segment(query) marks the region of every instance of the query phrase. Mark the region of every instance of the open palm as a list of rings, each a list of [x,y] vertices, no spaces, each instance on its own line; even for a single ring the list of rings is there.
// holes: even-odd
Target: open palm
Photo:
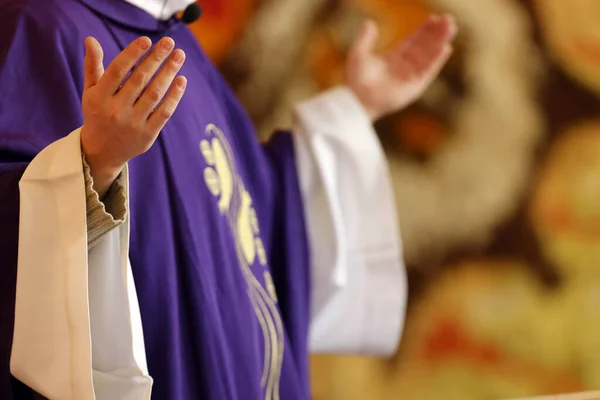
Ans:
[[[378,27],[372,20],[367,22],[353,44],[347,61],[345,81],[358,97],[370,116],[374,120],[405,107],[420,97],[428,86],[436,77],[452,53],[452,42],[457,30],[454,20],[451,16],[439,16],[435,15],[428,18],[419,29],[393,49],[383,54],[374,53],[374,49],[378,36]]]

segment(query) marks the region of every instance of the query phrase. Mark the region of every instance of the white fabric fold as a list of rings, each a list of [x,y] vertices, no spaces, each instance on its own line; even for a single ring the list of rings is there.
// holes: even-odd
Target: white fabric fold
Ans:
[[[311,254],[312,274],[311,349],[315,352],[356,353],[387,355],[394,353],[399,341],[404,319],[407,294],[407,285],[396,213],[396,208],[386,159],[371,122],[359,101],[348,88],[340,87],[323,94],[297,106],[294,138],[298,173],[303,197]]]
[[[152,381],[147,373],[140,315],[130,268],[127,261],[129,234],[128,221],[101,240],[88,256],[85,188],[82,167],[80,140],[80,128],[66,137],[48,146],[30,163],[20,182],[20,217],[19,250],[14,334],[11,358],[11,371],[13,375],[45,397],[59,400],[149,399]]]
[[[185,10],[186,7],[195,2],[195,0],[124,0],[127,2],[145,11],[156,19],[162,20],[166,20],[178,12]]]

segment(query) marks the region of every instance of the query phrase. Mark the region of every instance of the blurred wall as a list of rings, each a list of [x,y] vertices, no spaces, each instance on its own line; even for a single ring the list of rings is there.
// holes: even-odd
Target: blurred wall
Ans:
[[[600,389],[600,2],[585,0],[344,0],[201,0],[206,14],[192,29],[239,94],[264,138],[275,127],[290,126],[292,105],[340,83],[345,52],[364,17],[372,17],[382,25],[380,49],[385,50],[409,34],[431,12],[450,12],[456,16],[460,29],[456,51],[448,66],[420,102],[378,123],[377,130],[389,156],[411,286],[409,313],[399,352],[391,361],[352,357],[313,357],[314,398],[323,399],[479,400]]]

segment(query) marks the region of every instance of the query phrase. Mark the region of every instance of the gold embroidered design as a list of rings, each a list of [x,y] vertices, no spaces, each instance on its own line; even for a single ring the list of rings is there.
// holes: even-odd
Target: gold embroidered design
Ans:
[[[205,131],[209,139],[200,141],[200,151],[208,165],[204,171],[204,178],[208,189],[218,200],[218,207],[222,215],[226,218],[234,238],[238,260],[243,275],[248,286],[248,293],[263,335],[264,345],[264,364],[261,385],[265,390],[265,400],[279,400],[279,383],[283,361],[284,343],[284,333],[282,319],[276,305],[277,297],[271,274],[266,270],[268,259],[260,234],[260,228],[257,215],[252,203],[251,195],[246,189],[242,180],[236,171],[231,149],[221,130],[211,123]],[[257,262],[263,268],[264,286],[258,281],[251,269]]]
[[[260,237],[256,237],[255,242],[255,246],[259,262],[262,266],[266,266],[267,264],[267,258],[263,243]]]
[[[237,221],[237,238],[241,245],[246,262],[250,265],[254,264],[256,253],[256,249],[254,239],[254,234],[250,222],[250,212],[252,200],[249,194],[242,185],[240,188],[241,192],[241,205]]]
[[[220,195],[221,191],[221,186],[219,178],[216,172],[213,168],[207,167],[204,171],[204,176],[205,182],[210,192],[215,196]]]
[[[270,272],[266,271],[264,273],[264,278],[267,289],[271,297],[274,302],[277,302],[277,296],[274,284]]]
[[[205,161],[208,165],[213,166],[215,165],[214,153],[213,152],[212,147],[208,141],[203,139],[200,143],[200,149],[201,153],[203,156]]]

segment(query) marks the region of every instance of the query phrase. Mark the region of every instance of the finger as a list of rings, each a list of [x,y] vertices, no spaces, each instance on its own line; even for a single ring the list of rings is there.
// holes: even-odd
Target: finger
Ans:
[[[130,43],[111,63],[98,83],[98,86],[103,94],[107,96],[113,96],[117,91],[131,70],[138,61],[148,50],[152,44],[151,40],[147,37],[141,37]]]
[[[455,19],[452,15],[448,14],[442,16],[443,22],[445,25],[447,30],[447,34],[449,41],[453,41],[456,36],[458,32],[458,27]]]
[[[403,59],[394,60],[394,62],[390,62],[390,68],[395,78],[399,80],[404,82],[412,80],[418,77],[417,72],[413,64]]]
[[[418,75],[420,60],[415,58],[415,55],[408,50],[400,46],[398,48],[386,54],[386,58],[390,67],[397,78],[407,80],[417,77]]]
[[[421,61],[414,49],[416,48],[420,50],[415,44],[420,39],[424,32],[430,29],[435,23],[436,17],[430,17],[414,32],[394,48],[386,53],[386,57],[391,64],[397,69],[401,68],[405,68],[413,70],[416,70]]]
[[[452,30],[450,20],[445,17],[432,16],[428,19],[407,41],[392,51],[392,55],[393,63],[405,62],[411,64],[418,74],[424,74],[430,69],[437,59],[441,57],[445,47],[451,42]]]
[[[135,68],[120,90],[117,96],[122,100],[124,104],[131,104],[135,103],[146,87],[151,78],[153,77],[163,63],[171,53],[174,47],[174,42],[172,38],[165,37],[160,40],[152,50]]]
[[[379,35],[379,31],[378,26],[373,20],[367,20],[364,24],[360,32],[355,40],[352,45],[349,52],[349,56],[353,58],[362,56],[370,53],[373,51]]]
[[[455,20],[452,15],[447,14],[445,15],[430,15],[412,35],[410,36],[416,39],[425,37],[434,38],[438,38],[442,40],[451,41],[455,36],[457,32],[457,28]]]
[[[442,50],[440,55],[436,59],[430,66],[428,70],[425,74],[426,79],[433,80],[440,72],[446,64],[451,56],[453,52],[453,47],[448,44]]]
[[[158,134],[174,113],[185,91],[187,81],[185,77],[181,76],[174,80],[164,100],[160,105],[150,116],[147,123],[149,130],[155,134]]]
[[[84,90],[96,85],[104,73],[103,60],[104,53],[100,44],[94,37],[87,37],[84,42],[85,48],[84,71]]]
[[[415,38],[415,42],[422,44],[435,44],[440,43],[444,45],[451,42],[455,37],[457,30],[453,17],[449,16],[432,16],[430,19],[430,23],[423,25],[423,29],[419,31]]]
[[[446,42],[435,42],[423,41],[421,42],[416,42],[409,48],[407,50],[404,57],[408,62],[412,64],[417,74],[424,74],[441,55],[446,45]]]
[[[424,79],[426,81],[436,77],[445,65],[453,52],[453,47],[448,44],[442,48],[438,56],[432,62],[427,65],[427,68],[421,69],[418,68],[411,62],[403,60],[398,61],[394,64],[391,64],[392,71],[395,77],[401,81],[407,81],[417,79]]]
[[[425,20],[421,25],[406,38],[395,47],[391,52],[396,53],[401,53],[413,45],[413,43],[421,37],[423,33],[429,30],[436,25],[436,22],[439,17],[432,15]]]
[[[173,52],[171,56],[143,93],[135,105],[136,113],[146,119],[160,102],[162,100],[170,86],[183,64],[185,59],[185,54],[182,50],[178,49]]]

